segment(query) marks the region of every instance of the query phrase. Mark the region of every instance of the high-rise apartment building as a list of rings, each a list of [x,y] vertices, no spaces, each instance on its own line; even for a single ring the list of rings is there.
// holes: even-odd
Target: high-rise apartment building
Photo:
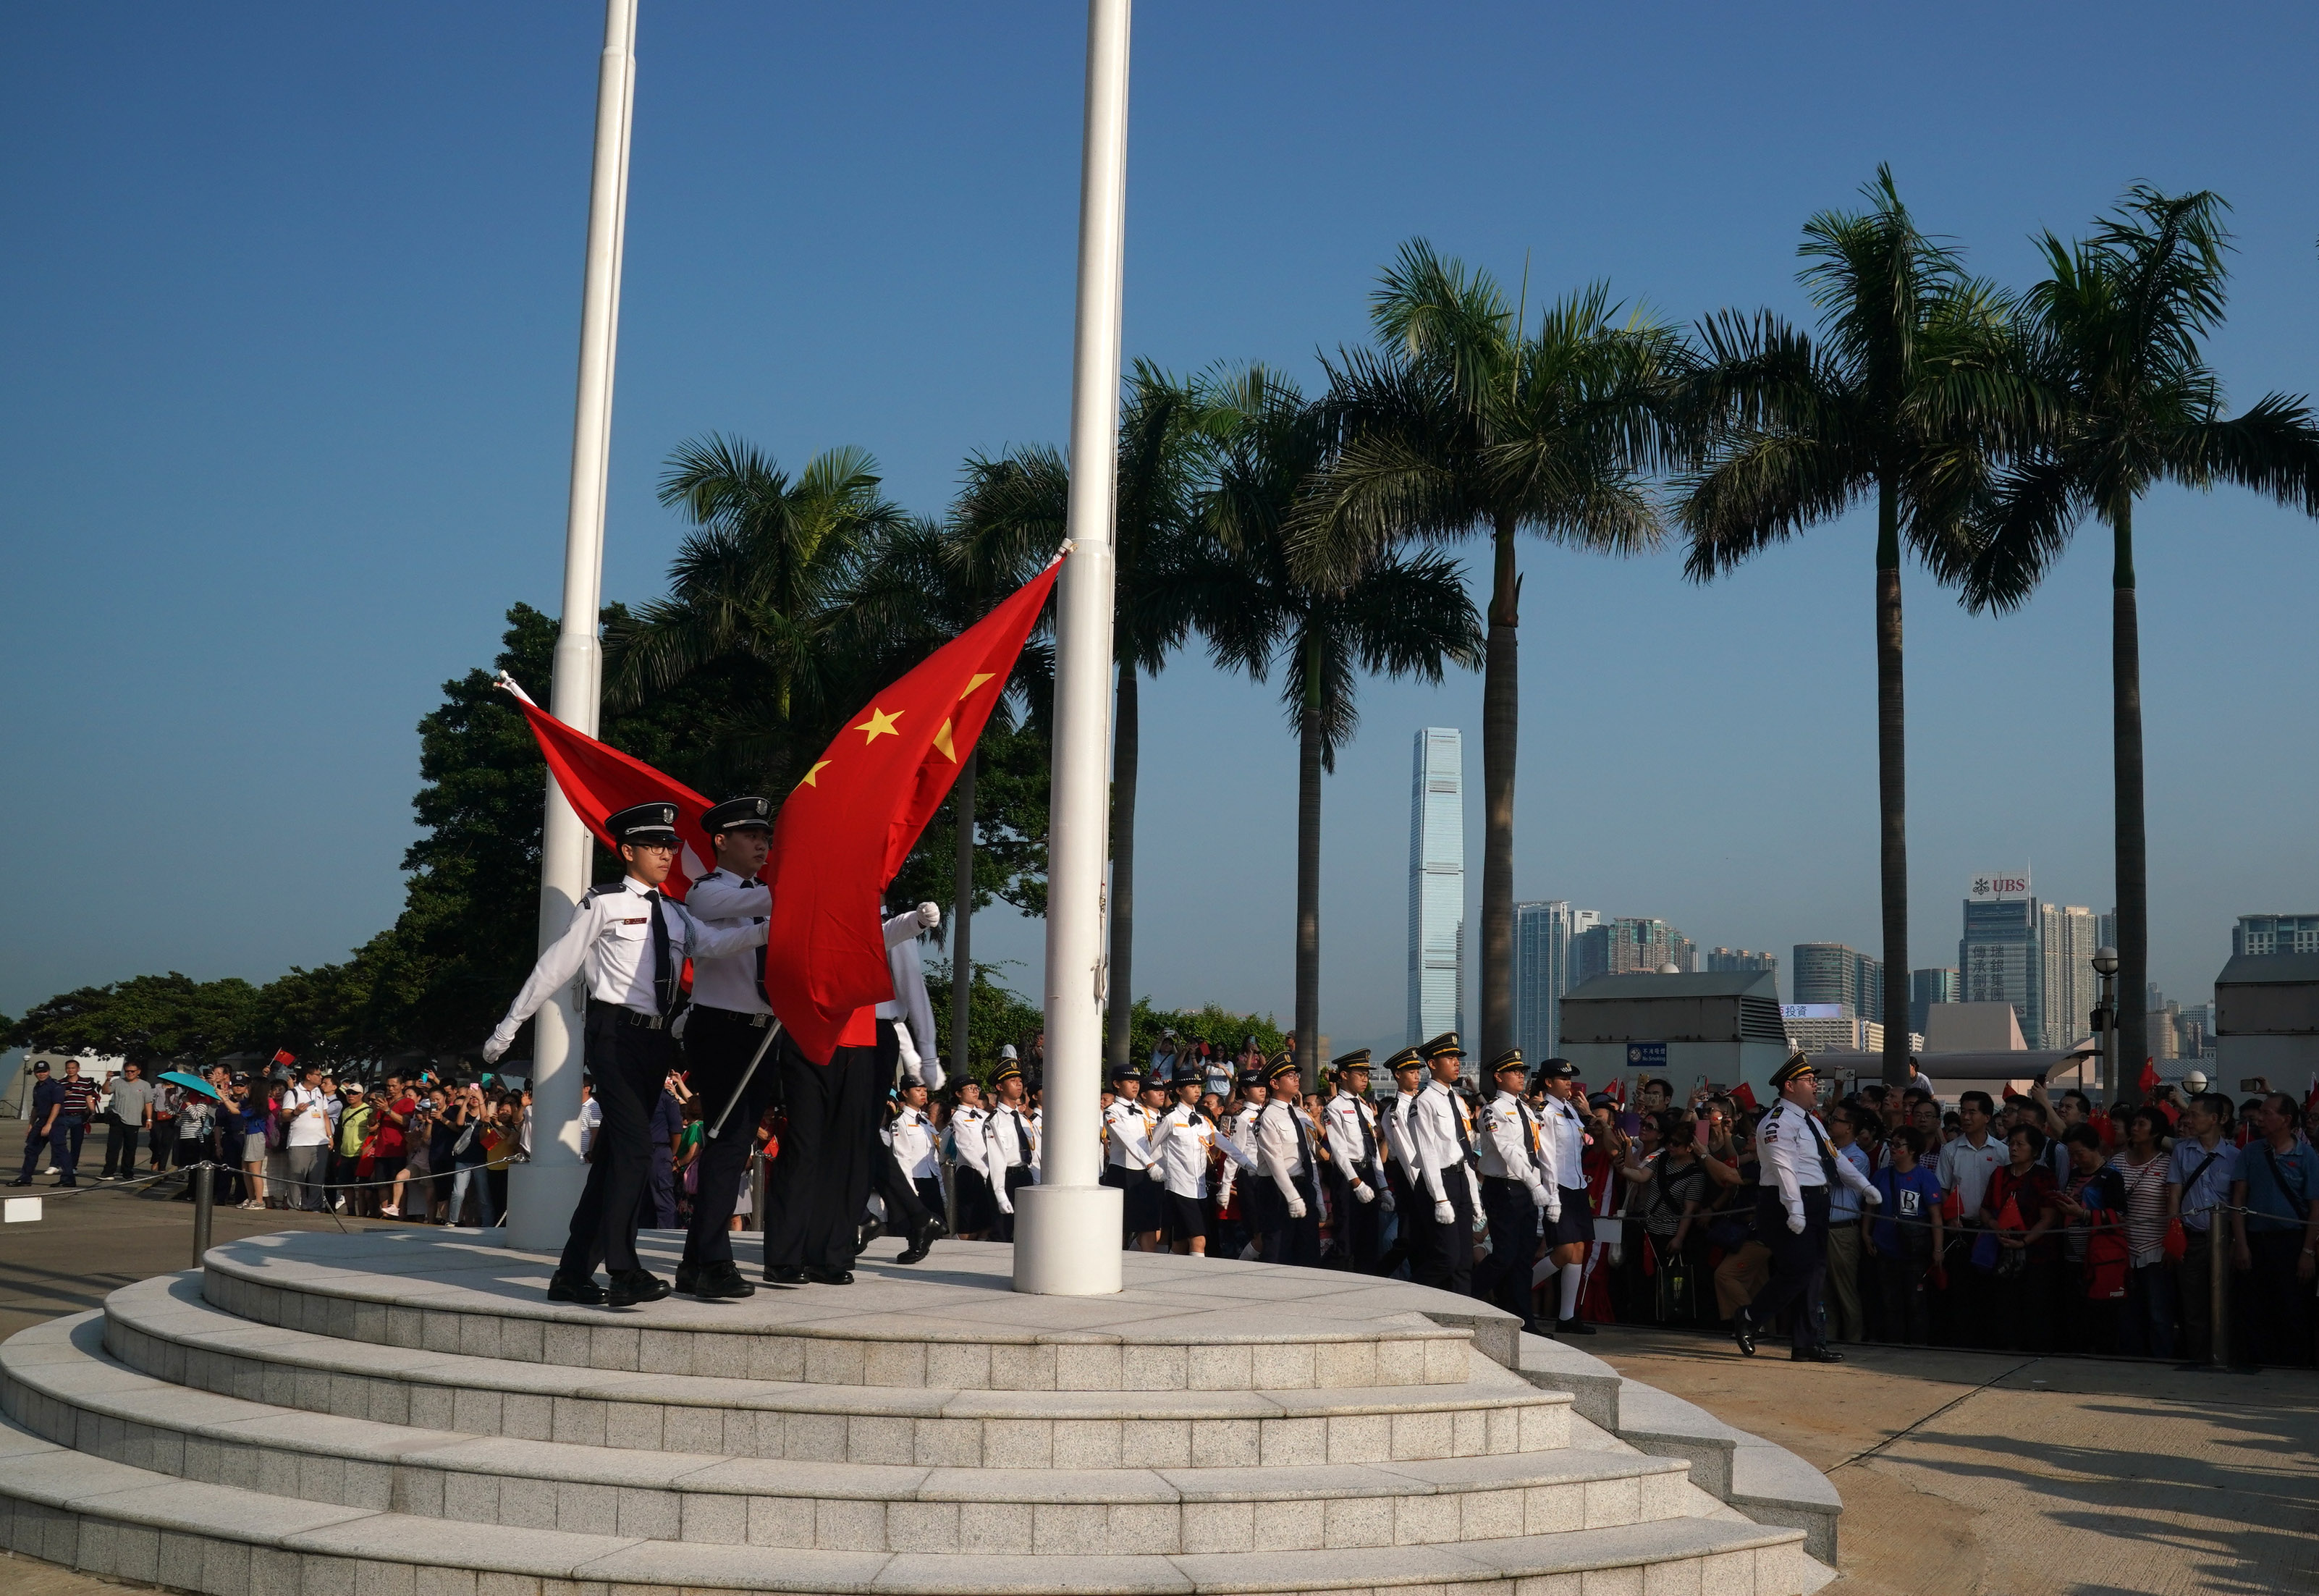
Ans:
[[[2038,1047],[2066,1050],[2090,1032],[2090,1014],[2098,999],[2098,978],[2090,963],[2099,942],[2100,916],[2088,907],[2044,905],[2040,911],[2044,1032]]]
[[[1623,917],[1588,928],[1575,938],[1572,986],[1602,974],[1656,974],[1671,962],[1682,972],[1692,972],[1696,945],[1665,921],[1648,917]]]
[[[2319,915],[2241,915],[2232,933],[2232,953],[2258,955],[2319,952]]]
[[[1845,1005],[1852,1016],[1877,1020],[1881,1025],[1884,992],[1884,974],[1881,961],[1842,943],[1796,943],[1791,990],[1793,1005]]]
[[[1963,931],[1958,954],[1965,1002],[2003,1002],[2012,1005],[2024,1038],[2035,1043],[2044,1035],[2044,964],[2040,906],[2031,892],[2028,874],[1990,873],[1973,877],[1963,906]]]
[[[1571,985],[1575,938],[1601,923],[1598,911],[1573,908],[1565,899],[1517,903],[1514,906],[1515,973],[1515,1040],[1527,1059],[1534,1062],[1557,1054],[1560,1050],[1560,1000]]]
[[[1777,957],[1767,952],[1718,946],[1705,955],[1704,969],[1710,973],[1764,971],[1773,974],[1776,987],[1780,961]]]
[[[1462,743],[1457,728],[1421,728],[1414,738],[1410,860],[1407,1021],[1409,1040],[1413,1043],[1463,1025],[1463,960],[1466,898],[1463,867]]]
[[[1963,1002],[1960,972],[1954,969],[1937,967],[1916,969],[1911,972],[1909,1023],[1912,1032],[1922,1034],[1926,1029],[1929,1009],[1933,1005]]]

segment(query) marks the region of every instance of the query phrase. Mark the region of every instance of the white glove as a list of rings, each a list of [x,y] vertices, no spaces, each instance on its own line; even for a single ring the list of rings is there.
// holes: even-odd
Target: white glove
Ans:
[[[1436,1202],[1434,1208],[1435,1221],[1439,1223],[1449,1223],[1454,1222],[1455,1214],[1454,1205],[1449,1200],[1444,1198]]]
[[[1378,1194],[1378,1202],[1381,1211],[1386,1213],[1395,1212],[1395,1200],[1391,1191],[1387,1190]]]
[[[506,1054],[511,1043],[511,1038],[504,1036],[496,1030],[484,1043],[482,1051],[485,1063],[495,1064]]]
[[[1871,1206],[1881,1206],[1882,1199],[1880,1188],[1871,1186],[1860,1193],[1863,1202]]]
[[[1008,1198],[1002,1194],[997,1194],[997,1199],[999,1209],[1002,1213],[1012,1215],[1015,1212],[1015,1206]]]
[[[1789,1214],[1786,1222],[1788,1230],[1793,1234],[1801,1235],[1807,1228],[1806,1219],[1802,1213],[1795,1212]]]
[[[1549,1199],[1545,1205],[1544,1211],[1547,1221],[1550,1223],[1559,1224],[1562,1214],[1562,1205],[1557,1195]]]
[[[1363,1204],[1368,1204],[1375,1201],[1376,1195],[1374,1189],[1366,1184],[1357,1181],[1351,1186],[1352,1194],[1357,1201]]]
[[[1301,1198],[1292,1196],[1288,1201],[1287,1213],[1291,1220],[1301,1220],[1306,1216],[1307,1211],[1306,1205]]]
[[[916,914],[920,924],[930,931],[939,925],[941,919],[941,911],[939,906],[932,902],[923,902],[917,906]]]
[[[1163,1173],[1156,1164],[1147,1167],[1144,1172],[1148,1179],[1152,1182],[1157,1183],[1163,1181],[1164,1177]]]

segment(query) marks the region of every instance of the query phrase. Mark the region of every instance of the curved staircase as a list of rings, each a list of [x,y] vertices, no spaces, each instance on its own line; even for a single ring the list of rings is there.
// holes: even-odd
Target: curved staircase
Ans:
[[[123,1287],[98,1312],[37,1326],[0,1345],[0,1529],[14,1549],[112,1576],[197,1591],[409,1596],[661,1596],[708,1590],[933,1596],[1401,1591],[1423,1596],[1802,1596],[1833,1575],[1803,1553],[1801,1531],[1753,1523],[1692,1484],[1688,1462],[1637,1452],[1475,1347],[1512,1338],[1461,1298],[1339,1273],[1130,1254],[1126,1292],[1096,1299],[1015,1296],[1005,1247],[951,1243],[912,1269],[876,1245],[850,1287],[764,1288],[743,1303],[666,1301],[620,1312],[547,1304],[541,1289],[553,1262],[438,1231],[266,1236],[212,1249],[201,1270]]]

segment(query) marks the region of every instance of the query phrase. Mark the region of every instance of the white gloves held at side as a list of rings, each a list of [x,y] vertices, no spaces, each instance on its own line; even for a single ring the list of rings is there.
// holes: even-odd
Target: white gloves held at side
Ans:
[[[1807,1228],[1807,1223],[1804,1214],[1800,1212],[1792,1212],[1788,1214],[1786,1222],[1788,1230],[1793,1234],[1801,1235]]]
[[[1291,1197],[1288,1202],[1287,1208],[1288,1216],[1293,1220],[1301,1220],[1306,1216],[1307,1208],[1301,1197]]]
[[[1435,1222],[1441,1223],[1449,1223],[1454,1222],[1455,1211],[1453,1204],[1446,1198],[1435,1202],[1434,1209]]]
[[[1357,1181],[1352,1184],[1352,1194],[1357,1201],[1363,1204],[1374,1203],[1376,1195],[1374,1189],[1365,1183]]]

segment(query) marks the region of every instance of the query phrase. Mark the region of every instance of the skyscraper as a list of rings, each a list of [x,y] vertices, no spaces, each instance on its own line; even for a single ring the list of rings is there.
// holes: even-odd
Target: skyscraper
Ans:
[[[2098,978],[2090,961],[2099,943],[2100,918],[2089,907],[2046,906],[2040,907],[2043,1038],[2036,1045],[2049,1049],[2067,1049],[2089,1032],[2089,1016],[2098,998]]]
[[[1881,1025],[1884,994],[1882,961],[1844,944],[1819,942],[1795,944],[1791,998],[1792,1004],[1844,1004],[1854,1017],[1876,1020]]]
[[[1412,1043],[1462,1026],[1465,890],[1463,870],[1462,744],[1457,728],[1421,728],[1414,738],[1410,869],[1407,1026]]]
[[[2232,953],[2254,955],[2319,952],[2319,915],[2289,915],[2268,914],[2241,915],[2232,933]]]
[[[1684,972],[1691,972],[1696,945],[1666,922],[1652,917],[1624,917],[1594,925],[1575,936],[1571,985],[1604,974],[1656,974],[1670,962]]]
[[[2041,915],[2026,871],[2019,873],[1988,873],[1972,877],[1963,906],[1963,933],[1959,946],[1960,968],[1965,1002],[2004,1002],[2013,1005],[2024,1040],[2040,1040],[2044,1034],[2044,969]]]
[[[1705,955],[1705,970],[1710,973],[1753,971],[1760,970],[1773,973],[1776,984],[1780,962],[1777,957],[1767,952],[1718,946]]]
[[[1560,1051],[1560,1000],[1572,984],[1574,939],[1602,921],[1598,911],[1573,908],[1565,899],[1519,903],[1514,906],[1515,969],[1515,1041],[1531,1064]]]
[[[1911,972],[1909,1025],[1913,1032],[1922,1035],[1926,1030],[1929,1008],[1934,1005],[1963,1001],[1960,972],[1954,969],[1936,967],[1917,969]]]

